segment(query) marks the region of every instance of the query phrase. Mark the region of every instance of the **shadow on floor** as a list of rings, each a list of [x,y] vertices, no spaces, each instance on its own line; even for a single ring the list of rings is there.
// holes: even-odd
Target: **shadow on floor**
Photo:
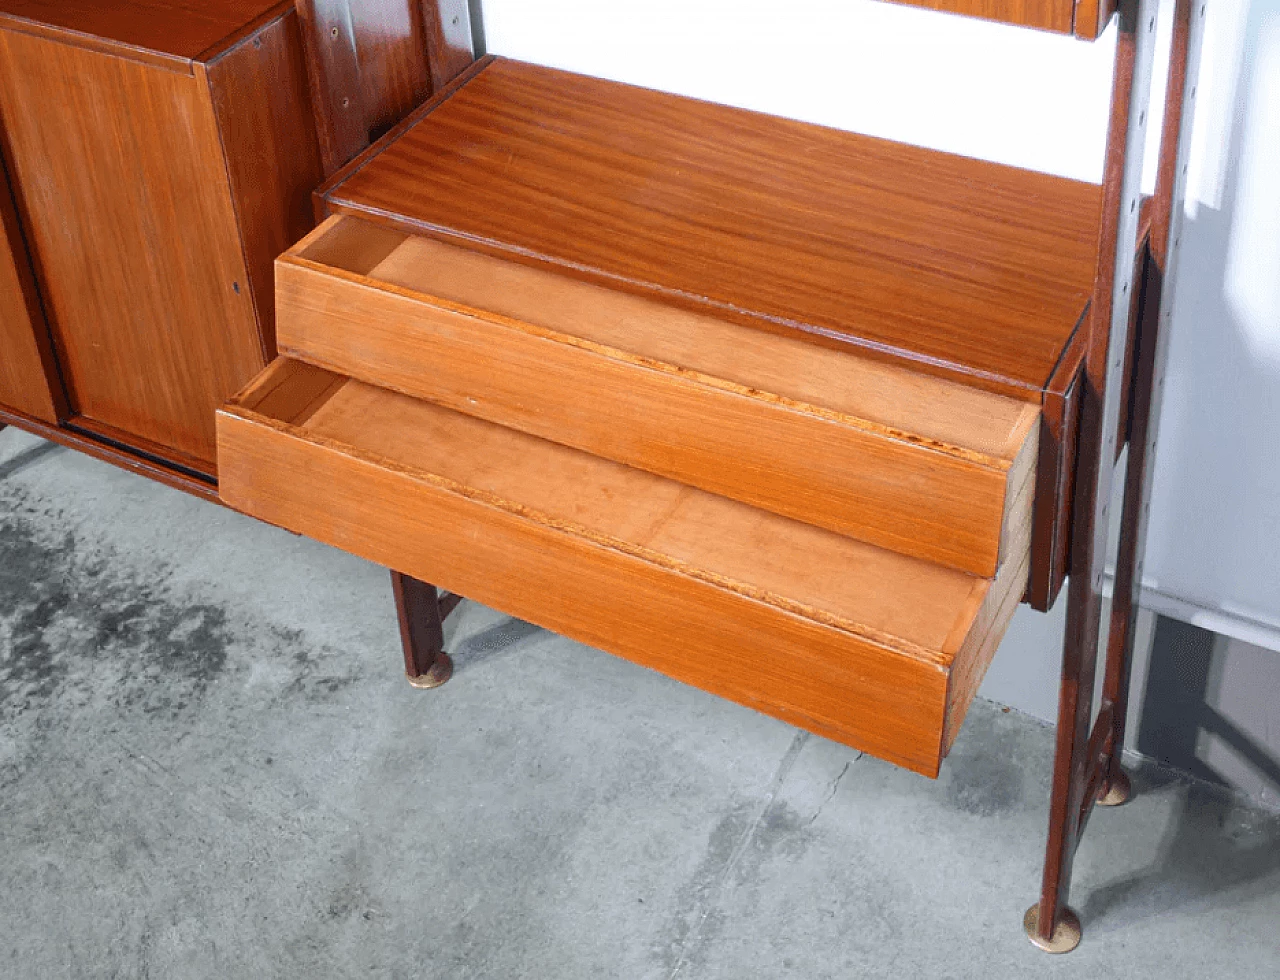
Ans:
[[[62,450],[62,446],[49,442],[42,442],[19,453],[10,459],[0,463],[0,482],[8,478],[46,457]]]
[[[1157,916],[1177,910],[1184,912],[1200,904],[1222,907],[1240,903],[1255,895],[1272,892],[1280,886],[1280,817],[1247,807],[1222,788],[1183,781],[1153,765],[1136,775],[1135,790],[1139,793],[1169,792],[1179,796],[1154,859],[1144,868],[1093,890],[1079,909],[1083,918],[1103,930],[1124,929],[1133,919]]]
[[[1135,791],[1140,794],[1173,794],[1177,798],[1155,858],[1144,868],[1092,891],[1079,911],[1089,920],[1119,924],[1133,917],[1157,915],[1203,902],[1226,905],[1245,900],[1251,893],[1280,889],[1280,816],[1248,806],[1223,773],[1203,759],[1207,735],[1215,738],[1267,786],[1280,792],[1280,763],[1272,752],[1215,708],[1223,657],[1222,637],[1201,628],[1163,617],[1157,623],[1145,687],[1137,743],[1139,753],[1152,760],[1135,774]],[[1191,782],[1176,773],[1191,773]]]
[[[446,648],[454,661],[456,672],[462,673],[498,656],[508,654],[521,642],[542,632],[539,627],[515,618],[508,617],[465,637],[461,642],[447,643]]]

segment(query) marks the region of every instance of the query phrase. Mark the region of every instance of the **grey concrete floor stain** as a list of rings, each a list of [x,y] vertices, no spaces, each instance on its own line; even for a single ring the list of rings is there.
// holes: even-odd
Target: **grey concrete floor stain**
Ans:
[[[232,646],[268,645],[288,652],[293,675],[284,695],[323,700],[354,680],[350,673],[331,671],[299,635],[267,625],[234,620],[224,606],[173,592],[165,586],[166,564],[160,561],[144,569],[131,568],[108,553],[82,547],[74,533],[50,534],[47,528],[60,526],[57,513],[33,503],[22,490],[0,486],[0,640],[0,721],[11,721],[29,710],[60,713],[79,709],[87,686],[119,708],[174,715],[193,706],[228,669]]]
[[[327,977],[714,980],[871,977],[994,978],[1114,976],[1184,980],[1224,974],[1249,980],[1280,975],[1280,822],[1182,782],[1144,778],[1128,807],[1094,814],[1078,861],[1073,898],[1085,919],[1085,943],[1069,957],[1051,960],[1029,947],[1019,927],[1040,875],[1053,732],[978,701],[938,781],[933,783],[469,603],[446,632],[459,674],[437,693],[404,687],[385,572],[67,452],[40,449],[0,432],[0,979],[81,977]]]

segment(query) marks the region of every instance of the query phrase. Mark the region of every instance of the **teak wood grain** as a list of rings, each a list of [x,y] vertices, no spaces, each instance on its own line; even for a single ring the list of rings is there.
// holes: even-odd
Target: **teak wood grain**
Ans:
[[[0,26],[43,32],[49,28],[81,35],[87,44],[109,45],[116,54],[156,61],[151,55],[167,56],[177,68],[212,52],[221,42],[256,21],[291,6],[288,0],[73,0],[0,0]]]
[[[269,359],[275,352],[273,260],[314,227],[310,193],[324,178],[315,123],[312,113],[299,19],[291,9],[207,65],[197,65],[197,75],[206,77],[218,129],[247,269],[248,283],[257,316],[262,348]]]
[[[56,424],[62,412],[62,395],[44,318],[6,175],[0,167],[0,407],[25,414],[50,424]]]
[[[335,172],[466,67],[473,59],[469,11],[466,0],[298,0],[298,12],[302,19],[312,86],[317,98],[317,121],[326,175]]]
[[[988,576],[996,574],[1003,547],[1029,519],[1039,409],[1027,404],[789,337],[780,336],[350,218],[333,218],[277,263],[282,349],[295,357],[383,386],[901,552]]]
[[[960,14],[1022,26],[1063,33],[1071,33],[1073,29],[1075,4],[1082,0],[891,0],[895,3],[928,8],[937,11]]]
[[[262,368],[264,358],[216,121],[207,87],[197,79],[33,35],[0,30],[0,115],[41,287],[73,409],[83,415],[213,464],[213,408]],[[61,107],[56,125],[49,125],[49,106]]]
[[[404,572],[933,776],[1025,584],[1027,535],[994,581],[912,559],[471,417],[282,358],[218,415],[223,500],[238,509]]]
[[[1093,283],[1100,198],[1095,186],[496,58],[397,137],[358,159],[324,194],[329,208],[652,296],[759,327],[914,362],[918,367],[1036,402],[1084,313]]]
[[[298,10],[303,22],[312,82],[318,105],[317,120],[326,174],[335,171],[371,143],[371,134],[379,134],[430,95],[432,88],[426,52],[427,43],[422,0],[298,0]]]

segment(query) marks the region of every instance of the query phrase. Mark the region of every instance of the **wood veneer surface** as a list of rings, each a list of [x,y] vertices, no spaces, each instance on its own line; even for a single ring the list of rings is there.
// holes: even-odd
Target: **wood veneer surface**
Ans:
[[[414,399],[282,358],[218,416],[223,499],[237,508],[466,595],[932,775],[946,750],[1025,583],[1028,533],[994,582],[911,559]]]
[[[602,536],[656,552],[739,583],[808,606],[828,618],[891,636],[942,659],[943,649],[967,597],[987,582],[932,564],[911,559],[661,478],[418,400],[353,381],[345,385],[304,424],[309,432],[440,476],[546,516],[548,522],[568,522]]]
[[[299,19],[291,10],[255,33],[252,43],[237,46],[210,65],[198,67],[197,76],[206,76],[226,163],[227,175],[240,231],[252,298],[256,311],[265,354],[274,355],[275,333],[273,259],[308,233],[315,223],[309,195],[323,177],[314,116],[310,109],[307,75]]]
[[[34,288],[34,279],[21,235],[7,179],[0,167],[0,405],[52,424],[58,421],[57,404],[55,400],[56,370],[49,355],[45,321]]]
[[[215,408],[262,368],[265,358],[217,121],[206,80],[23,32],[0,29],[0,111],[15,187],[23,206],[31,250],[73,412],[203,462],[212,473]],[[52,125],[49,106],[60,107]]]
[[[0,0],[0,15],[7,15],[140,49],[167,54],[180,59],[192,60],[257,18],[281,6],[281,0]]]
[[[770,329],[871,350],[1036,401],[1089,302],[1095,267],[1100,191],[1091,185],[496,58],[399,136],[361,159],[325,194],[330,208],[638,291]]]
[[[1061,33],[1072,33],[1074,8],[1078,0],[892,0],[896,3],[923,7],[944,12],[960,14]]]
[[[1025,520],[1031,501],[1018,492],[1034,465],[1038,407],[878,361],[753,328],[348,217],[333,218],[277,263],[282,349],[297,358],[376,384],[885,547],[983,575],[994,575],[1011,527]]]

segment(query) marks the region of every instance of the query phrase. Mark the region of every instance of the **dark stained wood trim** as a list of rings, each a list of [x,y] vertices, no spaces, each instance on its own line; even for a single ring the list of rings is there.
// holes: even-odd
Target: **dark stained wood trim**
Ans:
[[[444,88],[433,94],[430,98],[362,152],[331,175],[313,192],[317,221],[321,220],[329,214],[329,200],[336,188],[367,165],[384,151],[401,135],[419,121],[435,110],[476,76],[495,59],[489,54],[477,60]]]
[[[12,255],[12,260],[32,331],[32,337],[42,371],[42,378],[49,402],[46,407],[51,415],[43,420],[52,424],[65,420],[71,413],[64,380],[54,352],[54,340],[35,273],[35,265],[27,235],[18,211],[19,205],[9,174],[7,142],[0,122],[0,216]]]
[[[0,427],[6,424],[22,429],[40,437],[115,465],[125,470],[212,502],[220,503],[216,484],[210,478],[203,478],[168,464],[163,460],[130,450],[122,444],[60,426],[52,426],[40,420],[0,407]]]
[[[420,0],[420,4],[433,91],[439,91],[466,69],[475,59],[468,0]]]

